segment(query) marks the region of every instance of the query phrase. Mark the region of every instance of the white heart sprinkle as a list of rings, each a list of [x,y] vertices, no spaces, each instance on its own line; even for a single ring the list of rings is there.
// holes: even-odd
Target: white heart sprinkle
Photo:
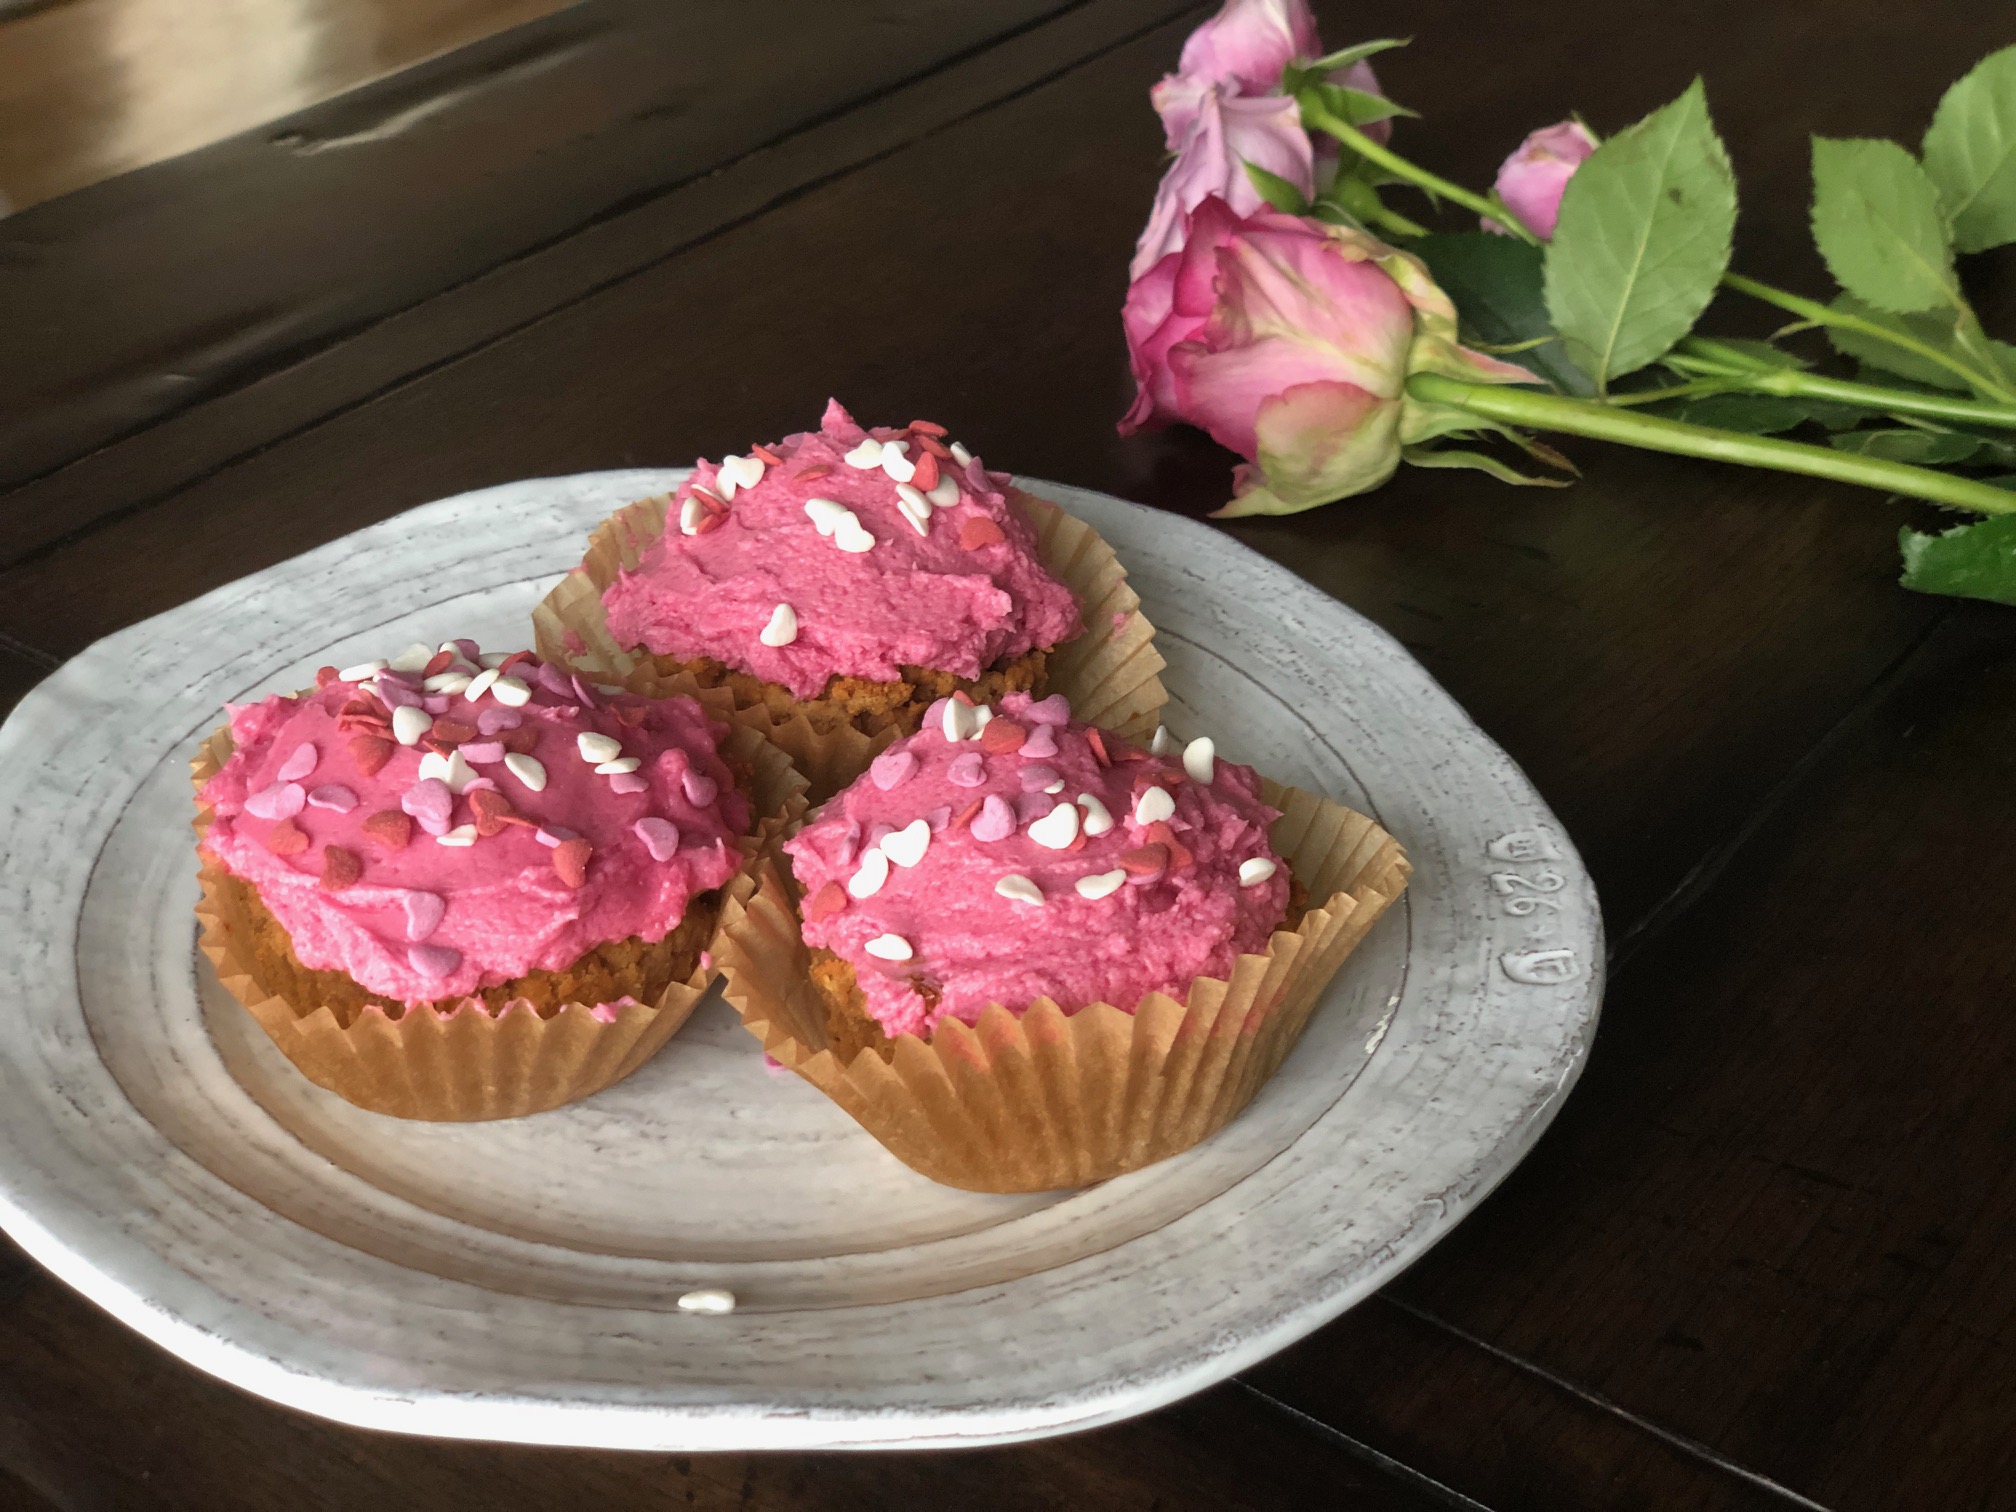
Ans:
[[[959,442],[954,441],[949,443],[948,448],[953,459],[961,468],[969,467],[973,459],[973,454]]]
[[[975,707],[953,697],[947,700],[942,717],[942,728],[945,739],[949,742],[956,743],[976,736],[979,731],[979,723]]]
[[[465,701],[478,702],[498,680],[499,674],[495,668],[486,668],[475,676],[464,690]]]
[[[754,456],[737,456],[731,455],[723,458],[717,473],[718,489],[724,500],[732,500],[737,489],[753,487],[761,481],[766,469],[765,464]]]
[[[990,705],[976,705],[975,712],[976,727],[975,732],[976,739],[994,717],[994,710]]]
[[[1143,791],[1136,803],[1133,817],[1136,824],[1142,826],[1170,819],[1175,813],[1174,799],[1168,790],[1158,786],[1151,786]]]
[[[789,604],[781,603],[776,606],[763,630],[759,633],[759,639],[764,646],[776,648],[791,644],[798,638],[798,620],[795,612]]]
[[[392,709],[392,731],[399,744],[412,747],[431,730],[433,719],[423,708],[416,705],[403,705]]]
[[[920,818],[903,828],[884,837],[880,843],[880,851],[896,864],[908,868],[917,866],[928,849],[931,841],[931,830],[928,820]]]
[[[1109,896],[1124,885],[1128,875],[1125,870],[1116,868],[1112,871],[1080,877],[1075,884],[1076,891],[1084,898],[1095,901]]]
[[[878,849],[865,854],[857,871],[847,884],[846,889],[850,895],[858,900],[869,898],[878,893],[885,884],[890,874],[890,863],[886,854]]]
[[[994,887],[998,895],[1026,905],[1043,906],[1046,900],[1040,888],[1028,877],[1017,874],[1009,874],[998,879]]]
[[[1182,761],[1185,770],[1192,780],[1207,785],[1211,783],[1215,774],[1215,743],[1208,737],[1199,737],[1188,744],[1184,749]]]
[[[958,504],[960,497],[960,488],[956,479],[948,473],[940,477],[939,482],[923,495],[935,508],[948,508]]]
[[[850,511],[850,518],[839,525],[834,534],[835,545],[842,551],[857,554],[862,554],[872,550],[876,544],[876,538],[858,523],[858,519],[852,517]]]
[[[679,526],[682,534],[689,536],[700,534],[700,526],[709,513],[696,497],[690,494],[680,503]]]
[[[478,832],[474,824],[464,824],[436,837],[437,844],[453,847],[469,847],[477,844]]]
[[[543,764],[529,754],[511,752],[504,757],[505,768],[529,790],[535,792],[543,791],[547,783],[547,775]]]
[[[1240,884],[1249,887],[1261,884],[1272,878],[1277,870],[1277,865],[1273,860],[1263,857],[1253,857],[1242,863],[1238,873]]]
[[[1054,795],[1063,791],[1066,785],[1065,780],[1061,777],[1045,786],[1042,790],[1046,795]]]
[[[436,653],[424,644],[416,642],[410,645],[386,664],[391,670],[407,673],[420,673]]]
[[[621,743],[613,737],[597,732],[585,731],[577,734],[577,749],[582,759],[592,765],[614,760],[623,754]]]
[[[1082,827],[1087,837],[1096,837],[1110,831],[1114,824],[1111,813],[1101,799],[1089,793],[1081,793],[1076,800],[1084,812]]]
[[[883,452],[882,443],[871,437],[867,437],[842,458],[849,466],[862,470],[869,470],[881,465]]]
[[[642,764],[640,759],[634,756],[626,756],[598,764],[594,769],[597,775],[617,775],[637,771]]]
[[[1073,843],[1079,832],[1079,810],[1072,803],[1061,803],[1029,826],[1027,833],[1030,839],[1050,849],[1063,850]]]
[[[453,793],[460,795],[478,775],[458,749],[445,755],[431,751],[421,758],[418,776],[421,781],[436,777],[445,782]]]
[[[735,1296],[731,1291],[720,1288],[701,1288],[683,1294],[679,1297],[677,1305],[684,1312],[714,1316],[728,1315],[734,1312],[737,1304]]]
[[[922,493],[910,483],[897,484],[899,513],[922,535],[928,535],[932,506]]]
[[[879,959],[897,962],[910,961],[915,953],[909,942],[901,936],[885,933],[867,941],[864,947],[867,953]]]
[[[379,672],[386,669],[388,664],[385,660],[379,659],[362,663],[343,669],[339,673],[339,680],[354,683],[361,682],[374,676]]]
[[[804,510],[821,536],[830,537],[838,527],[852,519],[858,527],[858,521],[851,511],[836,501],[822,497],[812,497],[805,502]]]
[[[898,440],[894,440],[883,444],[879,462],[886,475],[898,483],[909,483],[915,474],[916,464],[907,458],[908,443]]]
[[[494,652],[490,653],[482,653],[479,659],[480,665],[484,670],[494,670],[500,668],[512,653]]]
[[[513,676],[501,674],[490,689],[491,694],[499,703],[509,707],[522,707],[530,700],[530,689],[528,684]]]
[[[424,679],[423,688],[426,693],[452,695],[464,692],[472,684],[472,678],[468,674],[454,671],[445,671]]]
[[[1159,756],[1167,755],[1172,748],[1173,742],[1166,728],[1158,725],[1151,739],[1150,749],[1152,754]]]

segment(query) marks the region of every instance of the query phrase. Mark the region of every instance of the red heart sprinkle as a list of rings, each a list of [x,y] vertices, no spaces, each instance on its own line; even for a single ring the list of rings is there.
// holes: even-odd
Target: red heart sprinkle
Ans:
[[[567,886],[577,889],[584,885],[588,863],[593,849],[587,840],[577,837],[563,842],[550,853],[555,871]]]
[[[640,726],[646,717],[647,706],[640,702],[614,704],[613,711],[618,721],[624,726],[634,728]]]
[[[356,734],[349,740],[349,748],[359,772],[366,777],[376,774],[388,763],[397,748],[393,741],[374,734]]]
[[[266,847],[273,853],[280,856],[290,856],[306,850],[310,843],[309,836],[289,818],[279,821],[270,828],[265,838]]]
[[[452,745],[476,740],[478,733],[477,727],[460,720],[444,718],[435,720],[429,733],[442,741]]]
[[[921,492],[928,493],[939,481],[939,472],[938,459],[929,452],[922,452],[916,460],[912,484]]]
[[[937,423],[921,420],[914,420],[905,428],[913,432],[934,437],[944,437],[947,433],[947,428]]]
[[[691,495],[699,501],[704,509],[710,513],[718,516],[726,514],[728,507],[726,503],[708,491],[695,485],[691,490]]]
[[[498,670],[500,676],[510,675],[514,667],[523,660],[536,663],[537,659],[533,652],[521,650],[510,654],[499,666]]]
[[[317,668],[315,676],[318,691],[327,688],[330,683],[340,680],[339,670],[331,666],[324,666]]]
[[[532,754],[539,742],[539,732],[536,726],[524,725],[502,732],[500,738],[507,751],[520,754]]]
[[[827,881],[808,901],[805,908],[805,916],[808,922],[816,922],[844,911],[848,905],[848,895],[837,882]]]
[[[1090,837],[1081,828],[1070,843],[1065,847],[1066,853],[1081,851],[1087,846]]]
[[[1027,739],[1027,732],[1022,726],[1008,719],[996,718],[988,723],[981,732],[980,743],[983,751],[992,754],[1005,754],[1020,749]]]
[[[697,523],[693,531],[694,535],[706,534],[719,527],[726,522],[727,517],[725,513],[706,513]]]
[[[793,481],[807,481],[823,477],[832,473],[835,469],[829,464],[815,464],[799,471],[793,476]]]
[[[1166,847],[1172,868],[1180,870],[1190,867],[1194,862],[1194,856],[1175,836],[1171,826],[1165,821],[1156,821],[1145,828],[1145,833],[1149,842]]]
[[[345,703],[339,711],[339,718],[358,718],[375,719],[381,716],[382,710],[375,706],[373,701],[368,701],[361,697],[353,697]]]
[[[362,877],[362,861],[353,851],[331,845],[325,847],[323,853],[323,868],[319,886],[328,891],[339,891],[356,883]]]
[[[1110,767],[1113,762],[1107,751],[1101,733],[1095,728],[1089,728],[1086,732],[1087,743],[1097,763],[1102,767]]]
[[[1168,852],[1161,844],[1148,844],[1123,852],[1118,858],[1120,866],[1131,875],[1146,876],[1154,875],[1166,869],[1168,862]]]
[[[368,817],[361,826],[363,832],[373,840],[389,849],[403,849],[410,841],[413,828],[413,819],[402,811],[394,809],[377,812]]]
[[[500,792],[490,789],[476,788],[466,795],[475,820],[478,834],[483,837],[491,837],[501,832],[515,815],[515,811],[507,798]]]
[[[967,551],[973,551],[1001,543],[1006,539],[997,522],[985,515],[975,515],[967,518],[960,525],[958,539],[960,547]]]
[[[956,829],[963,829],[983,810],[985,799],[981,798],[975,800],[964,809],[953,819],[951,828]]]
[[[950,461],[950,452],[943,442],[927,434],[919,434],[916,438],[920,451],[943,461]]]
[[[442,650],[434,654],[422,669],[422,677],[432,677],[446,670],[453,662],[455,658],[453,651]]]
[[[771,466],[781,466],[784,460],[761,444],[752,445],[751,454]]]

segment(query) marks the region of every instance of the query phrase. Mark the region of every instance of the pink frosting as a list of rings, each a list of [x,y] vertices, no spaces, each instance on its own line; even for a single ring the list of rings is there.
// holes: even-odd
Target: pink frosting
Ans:
[[[957,500],[933,508],[922,536],[900,510],[897,482],[881,465],[855,466],[845,459],[865,439],[904,445],[899,471],[927,455],[922,432],[884,428],[864,431],[837,402],[830,402],[820,429],[765,447],[782,465],[734,458],[735,473],[760,470],[761,480],[728,488],[720,467],[703,459],[669,505],[666,532],[603,595],[609,628],[618,643],[684,659],[703,656],[786,687],[798,698],[816,698],[832,674],[894,681],[905,664],[976,678],[989,667],[1071,638],[1082,628],[1073,595],[1042,566],[1031,527],[1007,497],[1008,476],[945,460],[939,476],[956,481]],[[875,544],[869,551],[846,552],[807,515],[807,502],[826,499],[850,512]],[[733,492],[719,525],[687,533],[681,522],[699,526],[695,489],[704,497]],[[797,638],[781,646],[765,645],[761,636],[781,603],[795,611]]]
[[[529,688],[529,701],[511,708],[487,691],[471,703],[463,690],[428,694],[418,674],[348,683],[325,669],[315,693],[228,708],[236,751],[200,795],[215,813],[203,845],[230,872],[250,884],[286,931],[303,965],[343,971],[370,991],[407,1003],[456,997],[543,969],[564,970],[595,945],[632,937],[659,940],[682,920],[691,897],[725,883],[741,863],[735,839],[749,828],[749,807],[716,749],[726,730],[690,699],[648,700],[584,688],[528,657],[505,674]],[[389,741],[387,703],[435,704],[445,730],[411,746]],[[641,763],[633,774],[598,774],[576,742],[584,731],[612,738]],[[467,760],[450,779],[420,777],[428,741]],[[513,746],[544,768],[545,787],[536,792],[506,763]],[[466,825],[491,830],[467,846],[437,843]],[[466,640],[450,672],[473,675],[476,648]],[[458,796],[449,785],[474,776]]]
[[[854,965],[870,1011],[890,1035],[926,1032],[947,1014],[971,1023],[993,1002],[1017,1012],[1044,995],[1068,1011],[1102,1000],[1129,1010],[1150,990],[1182,995],[1195,975],[1227,976],[1238,954],[1260,952],[1287,912],[1290,876],[1269,845],[1268,828],[1279,813],[1262,802],[1254,769],[1219,760],[1208,786],[1113,735],[1069,720],[1064,699],[1003,698],[993,736],[948,741],[939,706],[916,735],[894,746],[786,846],[805,894],[803,938]],[[1050,809],[1069,802],[1088,814],[1084,793],[1098,799],[1114,821],[1110,830],[1053,850],[1031,835],[1032,823],[1056,831]],[[882,888],[861,899],[845,891],[871,849],[907,853],[901,831],[922,817],[932,834],[915,865],[892,864]],[[1167,788],[1174,812],[1159,826],[1136,821],[1136,800],[1152,785]],[[1028,879],[1044,896],[1040,907],[1001,895],[996,884],[1008,875]],[[1081,896],[1078,881],[1125,870],[1129,879],[1103,898]],[[912,958],[894,962],[867,949],[885,935],[909,945]],[[1259,857],[1276,864],[1267,879],[1242,886],[1240,866]],[[921,982],[938,993],[935,1009],[918,988]]]

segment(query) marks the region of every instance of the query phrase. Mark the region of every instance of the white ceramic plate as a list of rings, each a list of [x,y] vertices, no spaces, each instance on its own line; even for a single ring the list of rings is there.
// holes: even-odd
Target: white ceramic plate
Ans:
[[[1243,1117],[1189,1154],[1085,1192],[994,1198],[936,1186],[902,1167],[808,1085],[765,1070],[756,1046],[717,999],[630,1080],[574,1107],[504,1124],[426,1125],[370,1116],[305,1082],[220,987],[194,947],[195,876],[186,760],[221,708],[417,639],[523,644],[529,612],[601,517],[684,476],[660,469],[522,482],[429,505],[224,588],[91,647],[27,697],[0,732],[0,803],[8,833],[0,893],[0,978],[13,986],[0,1039],[0,1222],[39,1261],[120,1319],[200,1368],[298,1409],[377,1428],[457,1437],[676,1450],[968,1444],[1030,1437],[1115,1421],[1218,1381],[1331,1319],[1405,1267],[1494,1186],[1538,1138],[1578,1074],[1597,1017],[1602,957],[1597,901],[1576,855],[1522,775],[1385,632],[1211,529],[1084,491],[1030,482],[1097,527],[1118,551],[1162,636],[1176,734],[1212,733],[1224,754],[1368,811],[1403,841],[1415,866],[1412,888],[1347,965],[1292,1056]],[[674,1299],[699,1286],[728,1287],[741,1301],[732,1317],[683,1314]]]

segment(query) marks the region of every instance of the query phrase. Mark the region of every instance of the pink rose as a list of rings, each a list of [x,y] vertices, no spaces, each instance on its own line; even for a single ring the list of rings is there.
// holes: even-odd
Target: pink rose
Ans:
[[[1164,122],[1168,147],[1178,149],[1194,109],[1195,92],[1216,84],[1231,93],[1250,96],[1280,94],[1283,70],[1292,62],[1312,60],[1322,52],[1315,21],[1305,0],[1228,0],[1218,15],[1200,25],[1185,42],[1176,74],[1167,77],[1150,94]]]
[[[1454,308],[1417,260],[1359,231],[1294,217],[1264,206],[1243,217],[1214,196],[1189,215],[1180,250],[1168,254],[1130,287],[1124,318],[1139,394],[1120,427],[1123,434],[1176,419],[1195,424],[1252,463],[1235,472],[1236,497],[1220,515],[1294,512],[1376,487],[1397,469],[1404,446],[1477,424],[1473,418],[1419,404],[1405,392],[1411,373],[1433,371],[1483,382],[1532,382],[1532,374],[1459,346]]]
[[[1531,132],[1501,166],[1494,187],[1508,209],[1542,240],[1550,239],[1556,227],[1561,200],[1567,184],[1581,163],[1597,149],[1598,141],[1583,125],[1573,120]],[[1485,218],[1483,228],[1505,234],[1506,229]]]
[[[1186,215],[1208,197],[1219,197],[1243,215],[1264,205],[1244,166],[1250,162],[1294,184],[1306,197],[1314,193],[1312,150],[1294,99],[1278,94],[1250,98],[1227,94],[1222,85],[1210,84],[1200,89],[1175,161],[1165,173],[1130,268],[1130,276],[1139,278],[1181,244]]]

